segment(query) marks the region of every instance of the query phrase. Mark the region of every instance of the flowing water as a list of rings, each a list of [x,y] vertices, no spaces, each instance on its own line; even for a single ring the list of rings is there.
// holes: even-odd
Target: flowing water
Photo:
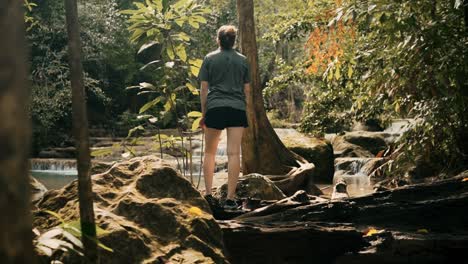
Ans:
[[[57,189],[62,187],[77,178],[76,163],[74,160],[57,159],[31,159],[31,174],[44,184],[49,189]],[[369,181],[367,171],[364,169],[366,164],[372,160],[367,158],[343,158],[348,160],[341,160],[337,159],[335,162],[335,174],[333,184],[342,179],[348,183],[348,193],[352,196],[361,196],[372,192],[372,187]],[[227,141],[225,129],[221,135],[216,156],[216,166],[213,187],[219,186],[227,181],[227,164],[226,145]],[[201,158],[202,153],[201,142],[201,135],[193,137],[193,143],[192,170],[192,177],[190,177],[190,169],[185,170],[185,176],[189,181],[192,178],[196,186],[200,179],[199,187],[202,191],[204,188],[204,181],[202,176],[200,180]],[[394,135],[400,135],[413,123],[412,120],[395,120],[384,132]],[[275,131],[280,138],[292,137],[300,139],[303,135],[294,129],[287,129],[275,129]],[[319,187],[324,189],[326,194],[332,190],[332,185],[321,185]],[[175,166],[177,166],[176,158],[172,157],[167,160]],[[336,134],[327,134],[325,138],[331,140]],[[179,165],[183,161],[179,158]],[[102,141],[97,140],[96,144]],[[153,154],[159,154],[155,151]]]
[[[368,158],[336,158],[335,161],[335,172],[333,180],[333,185],[340,181],[345,181],[347,185],[347,190],[350,197],[354,197],[361,196],[373,193],[373,187],[370,182],[368,175],[368,173],[365,169],[366,164],[376,159]]]
[[[58,189],[66,185],[77,178],[76,162],[75,160],[61,159],[30,159],[31,175],[40,181],[48,189]]]

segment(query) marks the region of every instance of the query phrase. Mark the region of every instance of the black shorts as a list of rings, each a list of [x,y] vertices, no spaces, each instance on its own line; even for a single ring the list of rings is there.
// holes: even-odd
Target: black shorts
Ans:
[[[208,110],[205,115],[205,123],[206,127],[215,129],[222,130],[227,127],[248,127],[247,117],[245,111],[236,109],[229,107],[217,107]]]

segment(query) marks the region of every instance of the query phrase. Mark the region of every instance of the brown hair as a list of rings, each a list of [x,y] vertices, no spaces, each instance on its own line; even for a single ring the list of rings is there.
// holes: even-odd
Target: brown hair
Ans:
[[[217,32],[218,38],[221,48],[226,49],[231,49],[234,45],[236,38],[237,33],[237,29],[235,26],[229,25],[225,25],[221,27],[220,27]]]

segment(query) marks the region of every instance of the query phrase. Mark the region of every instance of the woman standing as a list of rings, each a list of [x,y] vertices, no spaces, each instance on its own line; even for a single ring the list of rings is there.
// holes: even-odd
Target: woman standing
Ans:
[[[238,207],[234,199],[240,170],[240,150],[242,137],[244,128],[248,126],[246,114],[246,102],[245,95],[249,93],[250,85],[249,86],[250,79],[249,68],[246,57],[234,50],[233,47],[236,39],[237,29],[233,26],[227,25],[218,29],[217,37],[218,49],[210,53],[205,57],[199,73],[199,78],[201,82],[201,105],[203,116],[202,123],[205,133],[205,151],[203,169],[205,181],[206,195],[208,199],[212,198],[211,195],[216,153],[221,131],[226,128],[227,134],[228,176],[228,191],[227,198],[224,205],[225,209],[233,209]]]

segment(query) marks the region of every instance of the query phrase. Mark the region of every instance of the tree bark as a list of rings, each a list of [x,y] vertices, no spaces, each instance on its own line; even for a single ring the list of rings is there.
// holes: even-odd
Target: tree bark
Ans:
[[[29,92],[27,78],[26,53],[24,16],[22,6],[23,1],[0,1],[0,31],[3,39],[0,43],[0,211],[2,215],[0,219],[0,263],[35,263],[32,244],[32,226],[30,212],[30,191],[28,173],[28,159],[30,148],[30,125],[28,115]]]
[[[300,166],[298,161],[305,162],[302,158],[287,149],[276,134],[267,118],[263,100],[259,71],[258,64],[258,56],[255,29],[253,0],[237,0],[237,4],[239,24],[239,36],[241,52],[246,55],[250,65],[251,85],[251,93],[246,95],[247,107],[247,115],[249,126],[244,133],[242,144],[242,155],[243,165],[242,170],[244,175],[249,173],[272,174],[286,174],[294,167]]]
[[[465,36],[468,37],[468,0],[464,0],[463,4],[464,14],[465,30]]]
[[[79,205],[81,223],[82,237],[86,257],[88,263],[98,263],[99,261],[96,239],[96,229],[94,215],[92,185],[90,175],[90,163],[89,136],[87,114],[82,65],[81,60],[81,40],[80,42],[77,8],[76,0],[65,0],[68,39],[69,53],[69,62],[71,74],[72,97],[73,127],[77,152],[78,185]]]

